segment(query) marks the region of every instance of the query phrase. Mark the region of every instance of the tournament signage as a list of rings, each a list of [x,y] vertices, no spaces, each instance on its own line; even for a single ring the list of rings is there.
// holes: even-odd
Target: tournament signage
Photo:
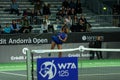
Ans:
[[[42,34],[12,34],[8,35],[4,34],[5,35],[0,35],[0,45],[16,45],[21,44],[19,45],[24,44],[46,44],[50,43],[51,39],[51,36],[50,38],[51,34],[47,34],[47,36],[44,34],[40,35]]]
[[[5,35],[6,34],[0,35],[0,45],[16,45],[21,44],[19,45],[24,44],[47,44],[51,43],[51,36],[56,35],[52,33],[47,33],[45,34],[13,34],[7,35],[9,34]],[[99,36],[100,36],[103,42],[120,42],[120,37],[117,36],[120,34],[120,32],[80,32],[78,33],[70,33],[68,34],[68,38],[66,42],[67,43],[79,43],[84,42],[95,41],[98,35]]]
[[[67,58],[69,57],[65,57],[63,58],[41,58],[37,59],[37,76],[38,80],[78,80],[78,61],[76,60],[79,60],[75,57],[73,57]]]

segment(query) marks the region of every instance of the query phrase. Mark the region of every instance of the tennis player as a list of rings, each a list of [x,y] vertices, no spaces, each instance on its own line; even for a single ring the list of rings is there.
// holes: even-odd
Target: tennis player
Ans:
[[[58,33],[57,34],[57,35],[52,36],[52,38],[51,49],[54,49],[57,44],[57,46],[58,49],[62,49],[62,45],[64,41],[65,42],[67,40],[68,36],[67,34],[68,32],[69,31],[67,26],[66,25],[62,27],[60,32]],[[58,57],[62,57],[62,52],[59,52]],[[51,56],[51,53],[49,53],[49,56]]]

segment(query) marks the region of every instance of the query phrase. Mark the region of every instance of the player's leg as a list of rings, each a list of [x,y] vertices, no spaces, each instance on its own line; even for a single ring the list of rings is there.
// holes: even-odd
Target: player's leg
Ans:
[[[94,58],[94,51],[90,51],[90,60],[93,60]]]
[[[56,44],[53,40],[51,43],[51,49],[54,49],[56,45]],[[48,56],[51,56],[51,53],[49,53]]]
[[[54,49],[56,45],[56,44],[53,40],[51,43],[51,49]]]
[[[100,58],[100,56],[98,51],[96,51],[96,55],[99,60]]]
[[[58,49],[62,49],[62,45],[60,44],[58,44],[57,47]],[[62,57],[62,52],[59,52],[58,57]]]
[[[103,52],[99,51],[100,59],[103,59],[102,53]]]

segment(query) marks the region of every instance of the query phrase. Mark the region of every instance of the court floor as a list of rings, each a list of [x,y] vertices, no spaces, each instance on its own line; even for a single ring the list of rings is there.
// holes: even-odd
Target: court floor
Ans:
[[[79,67],[79,71],[78,71],[79,73],[78,78],[79,76],[79,80],[120,80],[120,60],[85,60],[83,61],[79,61],[78,65]],[[0,64],[0,80],[27,80],[26,69],[26,67],[24,63],[13,63],[3,64],[4,63]],[[34,80],[37,80],[36,73],[34,76]]]

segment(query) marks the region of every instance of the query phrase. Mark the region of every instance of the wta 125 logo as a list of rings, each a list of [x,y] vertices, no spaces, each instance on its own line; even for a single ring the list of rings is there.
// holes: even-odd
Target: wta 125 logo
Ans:
[[[49,80],[55,77],[57,70],[56,65],[55,67],[54,61],[49,62],[51,61],[47,61],[45,62],[40,66],[40,70],[39,73],[43,78],[47,77],[48,79]]]
[[[73,80],[78,80],[78,67],[77,63],[78,65],[77,60],[77,58],[73,57],[71,58],[50,58],[38,59],[37,62],[37,74],[38,80],[70,80],[68,79]]]

